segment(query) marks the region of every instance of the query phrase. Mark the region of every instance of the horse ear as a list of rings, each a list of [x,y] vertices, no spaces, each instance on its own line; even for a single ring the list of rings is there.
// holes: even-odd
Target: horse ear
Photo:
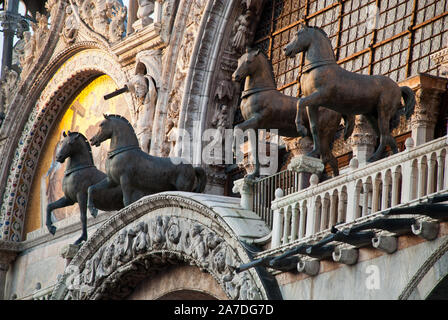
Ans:
[[[103,117],[106,119],[108,119],[108,115],[104,114],[103,113]]]
[[[64,138],[68,136],[67,135],[65,131],[62,132],[64,133],[62,133]]]
[[[70,133],[72,132],[68,131],[68,135],[72,134]]]

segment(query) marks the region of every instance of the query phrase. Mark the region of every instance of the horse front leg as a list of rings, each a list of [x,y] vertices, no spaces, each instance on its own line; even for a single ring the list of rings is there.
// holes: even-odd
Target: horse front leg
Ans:
[[[308,135],[308,131],[304,125],[302,124],[303,122],[302,116],[303,108],[307,106],[302,102],[304,102],[303,98],[299,98],[297,102],[297,108],[295,122],[297,131],[299,136],[301,137],[305,137]]]
[[[102,190],[110,188],[115,186],[111,180],[107,177],[95,185],[91,185],[88,189],[87,194],[87,207],[91,213],[92,217],[96,217],[98,213],[98,209],[94,206],[93,198],[94,198],[93,194],[98,190]]]
[[[85,192],[81,192],[77,194],[77,201],[79,206],[80,212],[80,217],[82,228],[82,233],[80,237],[74,243],[74,245],[78,245],[87,240],[87,197],[88,197],[86,193]]]
[[[307,156],[314,157],[318,158],[321,154],[321,149],[319,132],[318,123],[318,108],[316,107],[307,107],[307,111],[313,140],[313,150],[308,153]]]
[[[128,175],[122,175],[120,178],[120,185],[122,190],[123,196],[123,203],[125,207],[133,203],[133,191],[134,191],[131,185],[131,181]]]
[[[57,228],[54,226],[51,220],[51,215],[52,211],[56,209],[61,208],[72,205],[76,202],[74,202],[70,200],[65,197],[62,197],[56,201],[49,204],[48,204],[47,208],[46,217],[46,225],[50,233],[53,235],[55,234]]]
[[[258,134],[256,129],[260,127],[260,122],[262,119],[262,115],[259,113],[255,113],[252,117],[242,123],[238,124],[234,128],[233,151],[235,155],[236,149],[236,132],[243,132],[244,137],[244,131],[251,129],[255,129],[255,152],[251,145],[251,150],[254,156],[255,164],[254,172],[248,175],[247,178],[252,179],[259,176],[260,172],[260,166],[258,154]]]

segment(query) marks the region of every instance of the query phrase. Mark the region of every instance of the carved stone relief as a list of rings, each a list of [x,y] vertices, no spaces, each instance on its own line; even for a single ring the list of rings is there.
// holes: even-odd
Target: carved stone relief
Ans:
[[[113,232],[111,236],[97,248],[88,248],[98,242],[94,236],[80,250],[66,270],[53,293],[52,299],[122,299],[129,295],[142,280],[155,274],[168,266],[187,263],[196,266],[205,272],[210,273],[219,284],[230,299],[250,300],[265,299],[266,294],[251,272],[247,271],[237,274],[234,269],[243,262],[240,251],[235,246],[238,241],[234,242],[227,232],[223,230],[218,221],[208,221],[206,212],[174,215],[164,215],[159,211],[158,215],[145,214],[118,230]],[[121,217],[116,216],[117,222],[109,221],[103,227],[111,235],[111,225],[121,225]],[[102,238],[102,232],[101,228],[96,236]],[[161,194],[158,198],[165,197]]]
[[[190,61],[193,51],[195,40],[198,33],[201,18],[206,6],[205,4],[205,0],[193,0],[187,20],[182,42],[178,54],[178,60],[172,86],[172,90],[169,95],[167,113],[167,119],[165,123],[165,142],[162,150],[164,155],[175,156],[175,150],[177,137],[177,133],[180,111],[179,109],[182,103],[182,99],[184,92],[185,82],[188,72]],[[169,154],[165,153],[169,150]]]
[[[40,54],[43,48],[45,41],[49,34],[48,17],[37,12],[35,18],[37,22],[31,22],[33,33],[29,31],[25,31],[23,35],[24,37],[24,44],[23,55],[19,58],[22,69],[21,76],[22,79],[25,78],[28,73],[31,66],[35,60]]]
[[[127,8],[121,4],[118,0],[98,0],[100,1],[87,0],[83,1],[79,0],[73,0],[75,5],[79,8],[79,16],[92,30],[99,34],[112,43],[121,40],[125,31],[125,21],[127,14]]]

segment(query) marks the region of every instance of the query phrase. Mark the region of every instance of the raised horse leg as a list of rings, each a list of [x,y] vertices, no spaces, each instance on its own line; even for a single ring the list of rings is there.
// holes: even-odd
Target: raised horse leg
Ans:
[[[120,178],[120,184],[123,194],[123,203],[125,207],[133,203],[133,193],[134,191],[131,185],[131,182],[129,176],[125,175],[122,175]]]
[[[46,225],[49,231],[52,235],[54,235],[56,231],[56,227],[52,225],[51,216],[52,211],[56,209],[61,208],[72,205],[76,202],[74,202],[70,200],[65,197],[62,197],[56,201],[49,204],[48,204],[47,208],[46,217]]]
[[[94,207],[93,198],[93,193],[97,190],[99,190],[111,188],[117,186],[107,177],[98,183],[89,187],[88,189],[87,196],[87,206],[93,217],[96,217],[98,213],[98,209]]]
[[[256,130],[259,126],[259,123],[262,117],[261,114],[257,113],[255,115],[242,123],[239,124],[235,126],[234,130],[233,147],[233,151],[235,155],[236,147],[236,139],[235,132],[237,132],[237,130],[242,130],[243,132],[248,129],[255,129],[255,150],[254,154],[255,162],[255,168],[254,172],[247,176],[247,178],[252,179],[259,176],[260,170],[260,165],[258,155],[258,135]]]
[[[80,237],[76,240],[74,244],[78,245],[82,242],[87,240],[87,194],[83,192],[81,192],[77,194],[77,200],[80,211],[80,217],[82,228],[82,233]]]

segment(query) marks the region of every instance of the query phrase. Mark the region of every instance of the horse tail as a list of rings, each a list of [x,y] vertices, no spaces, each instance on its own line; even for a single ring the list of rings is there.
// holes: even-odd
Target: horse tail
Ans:
[[[415,95],[412,89],[406,86],[405,86],[400,87],[400,88],[403,99],[405,103],[404,108],[404,112],[407,120],[410,118],[414,111],[415,105],[416,104]]]
[[[205,170],[201,167],[194,167],[195,172],[196,176],[198,182],[194,191],[194,192],[198,193],[202,193],[205,189],[207,180]]]

